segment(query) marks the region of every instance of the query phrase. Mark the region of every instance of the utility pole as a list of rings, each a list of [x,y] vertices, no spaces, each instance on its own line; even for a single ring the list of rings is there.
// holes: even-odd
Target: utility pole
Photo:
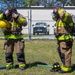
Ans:
[[[30,41],[31,39],[31,30],[32,18],[32,12],[31,8],[28,12],[28,35]]]

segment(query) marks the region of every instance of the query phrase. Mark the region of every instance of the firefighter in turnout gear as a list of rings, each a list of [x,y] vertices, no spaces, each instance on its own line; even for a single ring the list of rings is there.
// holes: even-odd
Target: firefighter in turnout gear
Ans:
[[[71,57],[72,53],[73,39],[72,31],[74,24],[73,23],[71,14],[67,12],[63,9],[58,6],[54,9],[53,14],[53,18],[52,16],[53,20],[57,21],[56,22],[56,24],[57,30],[56,35],[58,46],[58,52],[62,63],[61,70],[58,72],[63,73],[71,72],[72,71],[71,64]]]
[[[25,59],[24,48],[25,47],[24,44],[24,40],[21,32],[22,30],[22,26],[26,26],[27,24],[26,18],[22,16],[22,15],[17,12],[16,8],[12,7],[9,7],[6,11],[0,14],[0,21],[3,21],[1,22],[0,23],[0,25],[5,26],[2,28],[6,28],[4,31],[4,37],[5,39],[4,48],[6,52],[5,54],[6,64],[6,69],[11,69],[13,66],[14,61],[13,59],[13,55],[14,49],[16,53],[19,66],[20,69],[23,70],[25,69],[26,65]]]

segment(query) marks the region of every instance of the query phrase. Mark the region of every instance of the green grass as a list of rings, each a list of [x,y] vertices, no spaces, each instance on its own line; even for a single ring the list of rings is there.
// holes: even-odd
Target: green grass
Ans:
[[[1,69],[0,71],[0,75],[62,75],[62,74],[50,72],[50,68],[45,67],[41,66],[35,66],[40,63],[42,64],[46,64],[51,65],[55,62],[58,61],[61,65],[61,62],[57,52],[57,41],[55,40],[29,40],[31,41],[27,40],[25,42],[25,54],[26,62],[28,66],[24,71],[20,71],[18,68],[9,70],[7,72],[5,69]],[[0,66],[3,65],[5,65],[5,50],[3,50],[3,46],[4,40],[0,40]],[[75,47],[75,43],[74,41],[73,49],[72,60],[72,64],[75,64],[75,49],[74,51]],[[14,59],[14,63],[17,64],[17,61],[15,51],[14,53],[14,57],[13,55]],[[75,73],[75,72],[71,72],[73,73],[63,74],[66,75],[74,75]]]

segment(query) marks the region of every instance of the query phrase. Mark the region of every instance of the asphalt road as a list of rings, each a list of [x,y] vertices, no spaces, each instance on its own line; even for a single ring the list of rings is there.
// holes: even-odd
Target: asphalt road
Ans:
[[[55,36],[53,35],[43,35],[41,36],[36,36],[24,37],[24,39],[55,39]]]

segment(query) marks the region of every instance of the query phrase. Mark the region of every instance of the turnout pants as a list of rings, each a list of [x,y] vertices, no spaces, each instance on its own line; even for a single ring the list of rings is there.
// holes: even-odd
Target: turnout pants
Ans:
[[[13,63],[13,54],[14,50],[15,50],[17,57],[18,62],[21,63],[25,63],[24,49],[25,44],[24,46],[24,40],[22,39],[9,39],[5,41],[4,46],[5,51],[6,51],[5,55],[6,61],[6,63]]]
[[[71,40],[68,40],[64,41],[66,40],[60,41],[58,41],[58,46],[59,44],[58,51],[59,55],[63,65],[66,67],[70,67],[71,65],[71,61],[72,49],[73,43],[73,39],[69,39]]]

